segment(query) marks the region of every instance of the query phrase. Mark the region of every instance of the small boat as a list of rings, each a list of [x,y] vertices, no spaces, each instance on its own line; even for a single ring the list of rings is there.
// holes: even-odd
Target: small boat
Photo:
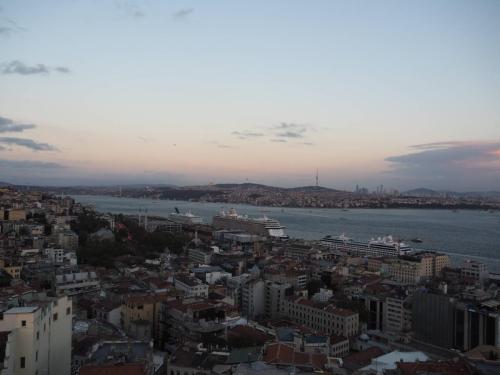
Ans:
[[[415,238],[410,240],[412,241],[410,242],[417,243],[422,243],[423,241],[419,238]]]

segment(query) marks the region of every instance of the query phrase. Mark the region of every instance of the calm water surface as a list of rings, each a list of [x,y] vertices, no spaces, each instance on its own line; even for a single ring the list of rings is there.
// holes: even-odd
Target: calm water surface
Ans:
[[[190,211],[194,214],[202,217],[206,223],[211,223],[212,217],[222,209],[235,208],[240,215],[257,216],[265,215],[278,220],[286,227],[286,232],[290,237],[309,239],[319,239],[328,234],[335,235],[343,233],[356,240],[366,241],[372,238],[390,234],[408,241],[414,238],[421,238],[424,243],[413,245],[420,248],[447,252],[456,264],[467,258],[476,259],[488,263],[491,271],[500,272],[500,213],[474,210],[461,210],[457,212],[450,210],[408,209],[353,209],[346,211],[339,209],[318,209],[258,207],[248,205],[143,199],[125,198],[102,196],[74,195],[73,197],[77,202],[94,205],[97,211],[111,213],[136,214],[141,210],[148,210],[149,215],[168,216],[177,206],[181,212]]]

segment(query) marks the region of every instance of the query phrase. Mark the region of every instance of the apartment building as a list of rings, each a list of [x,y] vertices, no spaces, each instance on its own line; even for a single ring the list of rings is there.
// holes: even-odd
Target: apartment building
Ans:
[[[316,331],[330,334],[334,334],[339,336],[350,337],[357,334],[359,330],[359,314],[350,310],[336,307],[330,304],[326,304],[318,303],[300,296],[297,300],[287,299],[283,303],[285,315],[297,323],[302,324]]]
[[[284,248],[283,252],[285,257],[295,258],[297,259],[308,258],[314,251],[313,247],[308,245],[296,244],[287,244]]]
[[[56,245],[64,249],[69,250],[76,251],[78,247],[78,235],[74,232],[68,229],[64,229],[62,230],[58,230],[53,233],[51,239]]]
[[[241,309],[242,315],[248,318],[252,319],[265,313],[265,281],[258,279],[252,279],[242,284],[241,294]]]
[[[303,270],[297,270],[293,269],[284,271],[277,269],[266,269],[263,276],[265,280],[275,281],[273,282],[287,283],[291,285],[297,289],[303,289],[306,287],[308,279],[307,271]]]
[[[287,296],[287,292],[291,290],[292,286],[288,283],[275,282],[271,281],[265,281],[265,313],[267,317],[274,319],[281,317],[283,314],[283,302]]]
[[[198,248],[188,249],[188,258],[192,261],[199,264],[210,265],[213,252],[213,251],[206,249]]]
[[[73,273],[67,273],[59,275],[56,275],[55,286],[57,292],[61,294],[64,293],[71,295],[81,294],[98,290],[100,283],[99,279],[95,272],[77,272]]]
[[[127,334],[136,339],[144,340],[148,341],[153,338],[158,341],[159,333],[159,322],[161,306],[161,302],[167,299],[166,294],[150,294],[146,295],[130,296],[126,298],[121,307],[121,321],[122,327]]]
[[[6,211],[6,219],[10,221],[22,221],[26,220],[26,212],[24,209],[16,208],[11,208]]]
[[[186,297],[208,297],[208,285],[204,283],[196,277],[192,277],[183,275],[177,275],[174,279],[174,284],[175,288],[179,290],[184,292]]]
[[[407,301],[408,298],[405,296],[394,296],[390,297],[387,297],[385,303],[384,326],[384,331],[396,333],[411,331],[412,318],[411,310],[408,306]]]
[[[486,264],[476,261],[472,260],[467,260],[462,263],[461,269],[461,276],[464,277],[472,278],[476,280],[482,280],[486,279],[489,275],[488,268]]]
[[[6,337],[5,350],[8,355],[4,360],[4,367],[0,372],[2,374],[28,375],[51,374],[71,374],[71,346],[72,324],[72,301],[66,296],[56,299],[49,299],[41,301],[31,302],[29,306],[14,307],[4,311],[0,320],[0,332]]]
[[[390,276],[393,280],[403,284],[410,285],[417,285],[424,276],[424,265],[419,261],[414,260],[396,259],[391,259],[387,261],[388,263],[388,272]]]

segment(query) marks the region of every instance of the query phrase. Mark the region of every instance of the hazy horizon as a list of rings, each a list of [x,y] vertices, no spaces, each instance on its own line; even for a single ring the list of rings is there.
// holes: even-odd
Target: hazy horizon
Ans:
[[[489,1],[353,2],[329,1],[236,2],[232,1],[179,1],[161,2],[122,0],[110,1],[0,1],[0,181],[26,185],[195,184],[252,182],[285,187],[314,185],[317,169],[321,186],[352,191],[356,185],[373,188],[379,184],[402,191],[419,187],[462,192],[500,190],[500,2]]]

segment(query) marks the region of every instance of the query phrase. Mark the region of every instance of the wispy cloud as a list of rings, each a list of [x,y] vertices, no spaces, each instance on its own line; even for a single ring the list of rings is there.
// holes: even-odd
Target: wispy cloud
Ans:
[[[15,33],[19,32],[24,30],[24,28],[20,27],[16,22],[8,18],[0,18],[0,36],[8,37]]]
[[[27,124],[16,122],[11,119],[3,117],[0,116],[0,133],[15,132],[22,132],[26,130],[32,129],[36,127],[34,124]]]
[[[54,68],[54,70],[60,73],[70,73],[70,69],[66,67],[62,66],[58,66]]]
[[[287,140],[285,139],[270,139],[271,142],[278,143],[287,143]]]
[[[500,142],[438,142],[409,146],[413,149],[422,150],[417,152],[401,155],[389,157],[385,160],[401,165],[410,166],[423,166],[427,167],[439,165],[460,165],[472,163],[476,164],[488,162],[500,161],[500,157],[496,153],[500,148]]]
[[[500,141],[471,141],[455,142],[437,142],[410,146],[415,152],[388,157],[384,160],[390,163],[390,169],[386,172],[395,177],[414,180],[421,184],[446,184],[448,188],[458,185],[477,183],[487,185],[500,184]]]
[[[4,145],[24,147],[30,149],[34,151],[59,151],[55,146],[45,143],[40,143],[35,141],[31,139],[27,139],[14,137],[0,137],[0,145]]]
[[[222,149],[232,149],[236,147],[226,144],[218,143],[220,142],[213,140],[215,141],[209,141],[208,143],[215,145],[217,148]]]
[[[145,16],[143,11],[142,10],[138,5],[131,1],[120,0],[116,0],[115,3],[116,8],[125,15],[135,18],[140,19],[138,18],[142,18]]]
[[[259,132],[249,131],[233,131],[231,134],[241,139],[246,139],[251,138],[260,137],[264,136],[264,134]]]
[[[52,162],[48,162],[29,160],[16,160],[0,159],[0,167],[4,168],[27,169],[33,169],[31,168],[40,169],[59,169],[66,168],[66,166],[58,163]]]
[[[190,15],[194,12],[194,9],[192,8],[183,8],[173,13],[172,16],[173,20],[178,21],[182,21],[188,19]]]
[[[301,138],[305,137],[306,133],[310,128],[306,125],[291,123],[283,123],[273,127],[272,129],[274,133],[275,137],[286,138]]]
[[[44,64],[28,65],[18,60],[11,60],[13,61],[2,63],[2,74],[10,74],[31,75],[35,75],[39,74],[43,75],[47,75],[53,72],[61,73],[66,74],[70,72],[69,68],[62,66],[51,67]]]

